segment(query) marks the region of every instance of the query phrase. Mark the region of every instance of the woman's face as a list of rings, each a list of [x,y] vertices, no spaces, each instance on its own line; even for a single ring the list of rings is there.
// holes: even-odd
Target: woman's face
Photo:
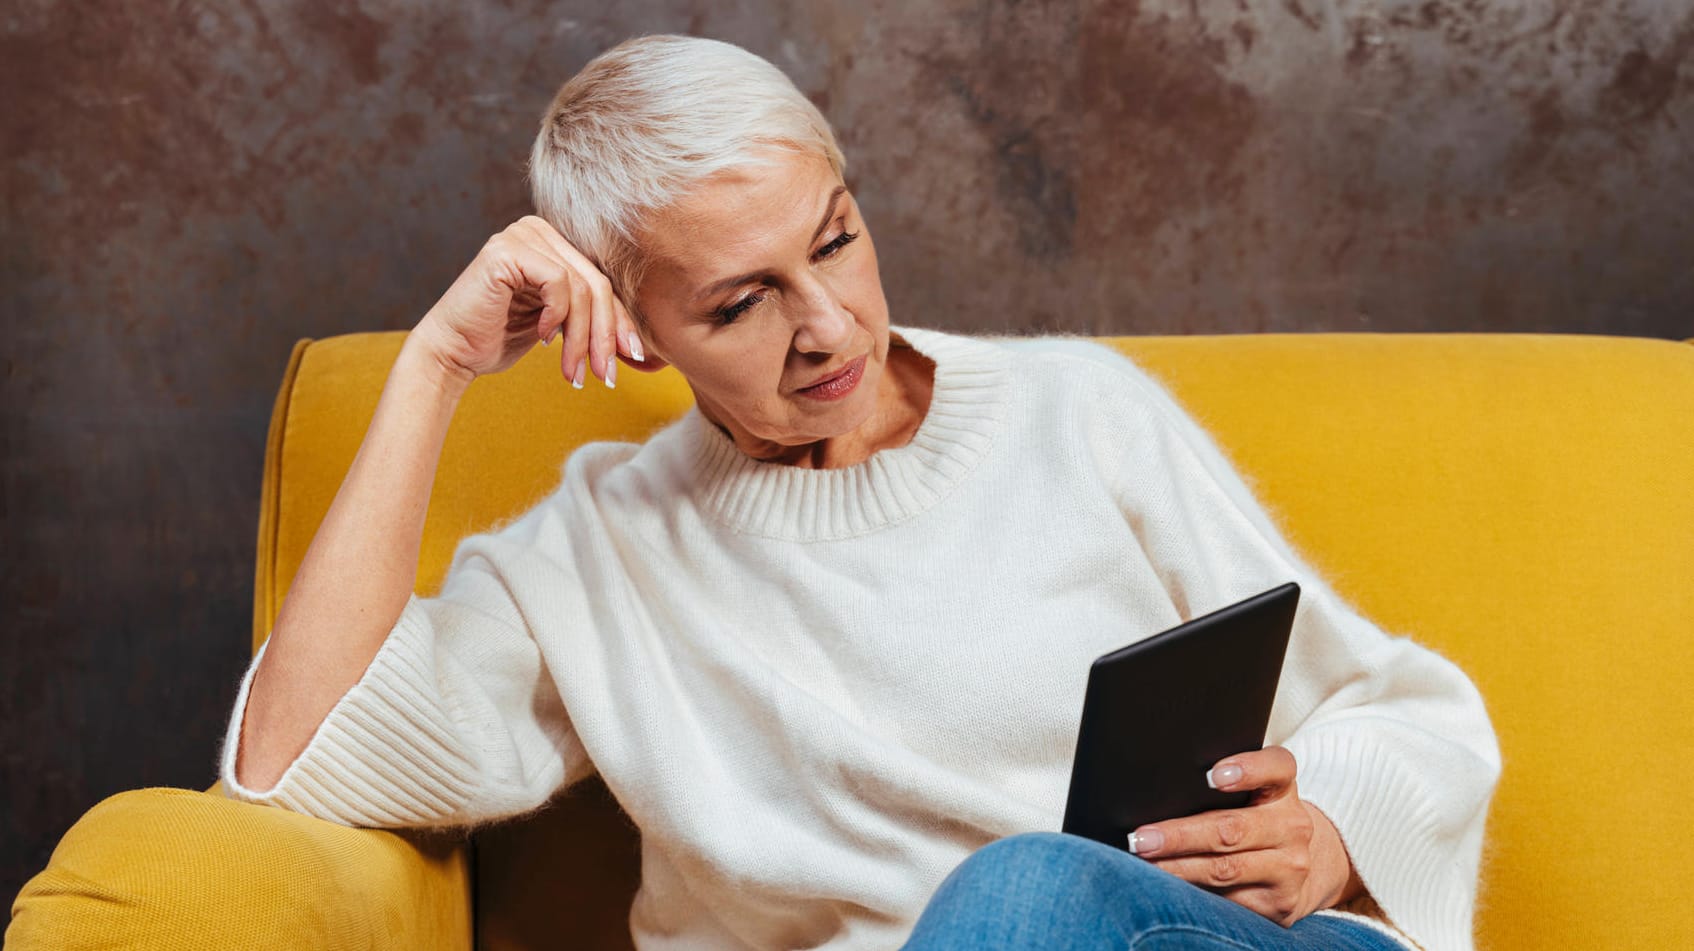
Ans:
[[[775,151],[775,164],[721,173],[651,219],[642,248],[650,261],[636,301],[646,317],[646,341],[654,353],[676,367],[690,384],[703,415],[726,430],[745,453],[760,459],[789,462],[815,444],[856,431],[876,410],[889,348],[888,315],[871,238],[854,201],[825,158]],[[845,369],[849,375],[828,386],[813,385]]]

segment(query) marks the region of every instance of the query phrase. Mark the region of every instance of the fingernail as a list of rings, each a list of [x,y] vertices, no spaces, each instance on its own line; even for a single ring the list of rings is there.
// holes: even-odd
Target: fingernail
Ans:
[[[1207,783],[1210,788],[1217,789],[1236,783],[1242,778],[1242,770],[1238,765],[1230,764],[1207,771],[1206,776]]]
[[[607,358],[606,368],[606,373],[604,377],[604,382],[607,388],[615,388],[615,379],[618,362],[616,355],[612,355]]]
[[[639,336],[636,332],[632,331],[627,334],[628,344],[628,348],[632,357],[638,362],[644,362],[645,358]]]
[[[562,324],[558,327],[556,327],[542,340],[543,346],[549,346],[562,328]]]
[[[580,363],[572,379],[573,387],[579,389],[583,388],[587,364],[586,357]]]
[[[1164,837],[1161,831],[1157,829],[1143,829],[1130,833],[1128,840],[1128,848],[1131,854],[1141,854],[1156,851],[1164,845]]]

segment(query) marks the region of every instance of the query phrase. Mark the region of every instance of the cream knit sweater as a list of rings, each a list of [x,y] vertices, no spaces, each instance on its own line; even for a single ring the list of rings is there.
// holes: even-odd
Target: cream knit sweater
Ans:
[[[590,443],[571,455],[558,490],[511,523],[461,541],[439,596],[411,599],[378,655],[273,789],[253,792],[234,782],[234,753],[252,671],[242,685],[222,756],[222,782],[230,795],[357,826],[469,825],[534,809],[561,788],[597,772],[642,832],[642,884],[630,916],[639,949],[897,948],[943,878],[976,848],[1012,833],[1060,828],[1087,670],[1094,657],[1287,580],[1304,589],[1267,739],[1296,754],[1299,792],[1333,819],[1369,891],[1400,930],[1430,951],[1468,950],[1486,811],[1501,763],[1479,693],[1454,664],[1404,638],[1387,635],[1347,605],[1291,549],[1217,447],[1152,378],[1115,352],[1080,338],[978,338],[897,326],[892,332],[937,363],[931,407],[913,440],[846,469],[810,470],[753,461],[694,410],[643,444]]]

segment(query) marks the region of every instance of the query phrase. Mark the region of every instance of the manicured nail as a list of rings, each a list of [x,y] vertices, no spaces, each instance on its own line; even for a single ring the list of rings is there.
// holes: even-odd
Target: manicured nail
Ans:
[[[1210,788],[1217,789],[1236,783],[1242,778],[1242,770],[1238,765],[1230,764],[1207,771],[1206,776],[1207,783]]]
[[[606,364],[606,373],[603,379],[607,388],[615,388],[615,383],[616,369],[618,362],[617,357],[615,355],[608,356]]]
[[[583,388],[587,364],[586,357],[580,363],[572,379],[573,387],[579,389]]]
[[[1164,845],[1164,837],[1161,831],[1157,829],[1143,829],[1130,833],[1128,840],[1128,848],[1131,854],[1141,854],[1156,851]]]
[[[644,354],[639,336],[636,332],[630,331],[627,335],[628,350],[633,358],[638,362],[645,362]]]
[[[556,327],[542,340],[543,346],[549,346],[562,328],[562,324],[558,327]]]

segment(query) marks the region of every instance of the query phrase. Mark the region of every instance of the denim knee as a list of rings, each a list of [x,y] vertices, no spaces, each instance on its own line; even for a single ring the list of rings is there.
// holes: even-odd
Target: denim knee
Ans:
[[[1120,862],[1122,851],[1083,837],[1050,831],[1021,833],[997,840],[982,847],[966,859],[967,864],[1015,868],[1037,865],[1048,865],[1056,859],[1091,864]]]
[[[1041,948],[1070,947],[1111,948],[1124,946],[1114,922],[1098,909],[1123,899],[1125,890],[1136,891],[1142,875],[1164,873],[1094,841],[1050,831],[1013,835],[983,846],[962,861],[941,883],[914,929],[909,949],[945,951],[962,948]]]
[[[960,867],[969,867],[979,874],[996,874],[1013,873],[1031,866],[1047,866],[1057,858],[1073,856],[1080,860],[1086,860],[1101,844],[1076,836],[1046,831],[1017,834],[994,841],[978,849],[965,860]]]
[[[1102,886],[1121,891],[1128,883],[1124,879],[1146,877],[1151,885],[1160,884],[1155,877],[1165,873],[1142,861],[1130,861],[1109,846],[1081,837],[1054,832],[1028,832],[1000,839],[978,849],[956,868],[942,887],[987,889],[1010,896],[1015,894],[1027,901],[1041,902],[1052,893],[1074,896],[1079,891]]]

